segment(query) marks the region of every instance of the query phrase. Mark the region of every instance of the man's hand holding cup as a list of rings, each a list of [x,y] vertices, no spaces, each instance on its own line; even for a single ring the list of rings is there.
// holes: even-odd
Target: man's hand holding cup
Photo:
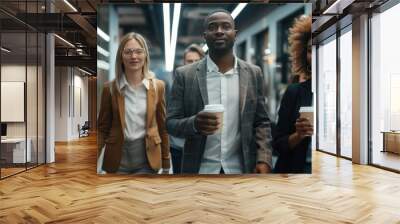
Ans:
[[[222,128],[223,122],[223,116],[224,108],[222,104],[214,104],[210,105],[206,105],[203,111],[201,111],[197,114],[194,122],[196,130],[201,134],[204,135],[212,135],[214,134]]]

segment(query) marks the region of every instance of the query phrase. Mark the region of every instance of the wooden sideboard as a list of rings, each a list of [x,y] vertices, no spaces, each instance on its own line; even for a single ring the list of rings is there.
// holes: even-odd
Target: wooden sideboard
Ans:
[[[32,153],[31,152],[32,142],[30,138],[24,139],[26,138],[9,138],[5,139],[1,139],[1,160],[3,165],[8,164],[24,164],[27,162],[31,162]],[[27,147],[25,147],[27,141]]]
[[[389,131],[385,132],[381,132],[383,133],[383,152],[390,152],[398,154],[400,154],[400,131]]]

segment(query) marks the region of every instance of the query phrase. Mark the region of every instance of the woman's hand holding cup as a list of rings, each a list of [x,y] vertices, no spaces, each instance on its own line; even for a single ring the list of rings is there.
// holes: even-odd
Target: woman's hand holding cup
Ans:
[[[313,128],[313,124],[308,120],[310,119],[300,117],[300,118],[297,119],[295,125],[296,129],[296,133],[302,138],[306,137],[307,136],[312,136],[313,134],[314,129]]]
[[[296,132],[301,139],[302,139],[307,136],[312,136],[314,129],[313,131],[314,115],[313,117],[314,108],[312,107],[300,107],[299,114],[300,112],[300,119],[299,117],[296,121],[295,127],[296,125]]]

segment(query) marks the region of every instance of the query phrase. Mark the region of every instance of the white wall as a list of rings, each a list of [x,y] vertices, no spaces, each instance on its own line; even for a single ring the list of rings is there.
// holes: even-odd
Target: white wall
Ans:
[[[68,137],[67,117],[69,116],[68,111],[68,102],[69,98],[68,93],[68,87],[69,83],[68,78],[68,67],[56,67],[55,70],[55,127],[55,141],[67,141]]]
[[[56,127],[55,136],[55,141],[67,141],[79,138],[78,128],[78,124],[83,125],[88,119],[88,77],[82,77],[83,73],[76,69],[71,67],[56,67],[55,100],[55,123]],[[80,114],[79,105],[82,111]]]
[[[78,137],[79,133],[77,128],[78,124],[83,125],[85,121],[88,121],[88,104],[89,106],[88,99],[88,79],[89,78],[80,76],[80,74],[83,74],[79,72],[77,76],[77,70],[75,70],[74,81],[73,85],[75,90],[73,93],[74,105],[72,116],[71,133],[72,137],[74,138]],[[77,90],[81,90],[79,94]],[[81,109],[81,114],[79,110],[79,109]]]

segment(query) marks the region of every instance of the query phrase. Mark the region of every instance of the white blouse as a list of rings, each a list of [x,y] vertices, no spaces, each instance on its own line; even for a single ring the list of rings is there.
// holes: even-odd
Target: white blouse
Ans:
[[[123,73],[119,81],[119,88],[122,95],[123,93],[125,104],[125,119],[126,127],[124,133],[125,141],[133,141],[137,139],[144,138],[146,131],[146,125],[147,103],[147,91],[149,88],[149,80],[144,78],[142,82],[138,87],[133,87],[128,83],[126,78]]]

